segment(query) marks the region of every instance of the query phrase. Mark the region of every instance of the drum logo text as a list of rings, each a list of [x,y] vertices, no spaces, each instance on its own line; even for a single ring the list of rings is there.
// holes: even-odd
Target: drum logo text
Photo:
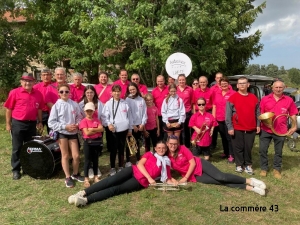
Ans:
[[[34,152],[42,152],[42,149],[41,148],[33,147],[28,147],[27,149],[27,153],[30,154]]]

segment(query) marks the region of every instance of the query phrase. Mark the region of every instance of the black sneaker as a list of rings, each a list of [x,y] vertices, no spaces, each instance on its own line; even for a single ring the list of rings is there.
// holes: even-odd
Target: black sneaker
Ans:
[[[74,186],[74,182],[72,178],[73,177],[69,177],[65,179],[65,181],[66,187],[73,188]]]
[[[79,182],[84,182],[84,177],[82,176],[78,173],[79,174],[75,175],[74,174],[71,176],[73,180],[75,180]]]

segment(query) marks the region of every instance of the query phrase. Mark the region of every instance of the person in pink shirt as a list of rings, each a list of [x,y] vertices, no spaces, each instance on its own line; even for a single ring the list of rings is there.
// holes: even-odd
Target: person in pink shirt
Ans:
[[[36,135],[36,128],[41,129],[43,128],[42,121],[42,108],[45,107],[42,94],[38,90],[33,88],[34,83],[34,79],[32,74],[24,73],[20,79],[21,87],[11,90],[5,103],[3,104],[6,109],[6,130],[11,133],[12,141],[12,148],[11,163],[13,175],[13,179],[17,180],[21,178],[21,173],[20,154],[23,144],[33,139],[31,137]]]
[[[201,97],[203,97],[206,101],[205,110],[208,112],[212,112],[212,105],[213,97],[211,89],[207,87],[208,85],[208,81],[206,77],[205,76],[201,76],[199,79],[199,83],[200,87],[193,92],[193,98],[192,103],[193,101],[194,112],[197,112],[199,109],[197,105],[197,100]]]
[[[169,157],[171,162],[171,166],[174,170],[179,172],[182,177],[179,181],[179,183],[194,182],[199,182],[205,184],[211,184],[222,185],[233,188],[237,188],[246,190],[251,191],[263,196],[265,193],[266,186],[264,182],[253,178],[249,179],[232,174],[228,173],[223,173],[211,163],[203,159],[193,156],[190,150],[184,146],[179,144],[178,138],[174,135],[168,137],[167,142],[169,153]]]
[[[196,77],[193,81],[192,86],[193,90],[195,90],[199,88],[199,82],[197,78]]]
[[[56,82],[51,84],[47,87],[47,89],[45,97],[45,102],[49,108],[50,110],[52,107],[60,97],[59,98],[58,87],[63,84],[67,84],[67,77],[65,68],[61,67],[57,67],[55,70],[55,74],[54,72]],[[69,98],[74,101],[77,97],[76,98],[76,93],[73,87],[70,87],[70,91]]]
[[[101,71],[100,70],[98,80],[99,78],[99,84],[94,86],[97,93],[98,99],[105,105],[107,101],[108,101],[111,99],[112,95],[112,85],[110,84],[108,84],[108,75],[105,71]],[[107,125],[106,124],[104,125],[106,141],[107,145],[107,151],[110,152],[112,151],[112,146],[113,148],[112,142],[113,144],[113,139],[112,132],[110,132]]]
[[[145,150],[146,152],[150,151],[150,139],[153,147],[156,146],[157,140],[160,134],[160,129],[158,115],[158,110],[156,106],[155,106],[153,102],[153,98],[152,94],[148,93],[147,93],[144,98],[145,98],[147,109],[147,117],[148,117],[147,121],[145,125],[144,135],[145,139]]]
[[[231,89],[229,89],[229,82],[227,78],[224,77],[220,79],[220,84],[221,90],[217,90],[214,95],[213,102],[213,108],[212,113],[213,115],[216,119],[219,125],[219,131],[221,136],[223,148],[224,150],[223,154],[220,156],[223,158],[228,158],[228,163],[234,163],[234,155],[232,146],[231,142],[231,138],[229,134],[228,135],[228,130],[225,121],[226,104],[229,97],[235,93],[236,92]]]
[[[271,142],[273,138],[274,144],[274,149],[275,151],[273,163],[273,174],[276,179],[280,179],[281,177],[282,155],[282,151],[285,139],[285,136],[278,136],[272,132],[273,131],[262,123],[261,124],[261,132],[259,140],[260,164],[261,169],[260,176],[264,177],[267,176],[268,166],[268,155],[267,155],[270,142]],[[292,99],[288,96],[282,94],[285,87],[284,83],[281,81],[277,81],[273,83],[272,90],[274,92],[264,97],[263,97],[260,103],[260,110],[261,114],[268,112],[273,112],[275,117],[282,114],[287,114],[291,116],[291,120],[296,124],[296,114],[299,114],[296,106]],[[282,134],[292,135],[297,129],[297,125],[288,129],[287,126],[287,120],[286,116],[282,116],[274,121],[274,128],[277,133]]]
[[[165,79],[162,75],[158,75],[156,79],[157,88],[156,86],[152,91],[152,92],[154,103],[158,110],[158,116],[160,128],[159,128],[161,132],[160,133],[159,140],[163,140],[164,138],[164,132],[162,132],[163,128],[163,126],[161,110],[164,99],[166,98],[169,93],[168,87],[169,86],[165,85]]]
[[[136,191],[146,188],[150,185],[154,185],[157,183],[154,179],[161,175],[161,182],[166,182],[170,184],[177,184],[176,180],[171,178],[170,169],[170,160],[166,155],[167,151],[167,147],[164,142],[158,142],[155,148],[155,153],[151,152],[148,152],[143,155],[138,164],[124,169],[120,172],[115,175],[102,180],[95,184],[90,187],[78,192],[74,195],[71,195],[68,199],[69,204],[75,204],[75,206],[82,206],[107,199],[114,196],[126,193],[130,193]]]
[[[168,86],[172,84],[175,84],[175,79],[170,76],[168,76],[168,81],[167,79],[168,83],[167,81],[168,85]]]
[[[70,85],[70,86],[74,91],[76,94],[73,100],[77,102],[78,103],[80,102],[83,96],[85,87],[86,86],[82,85],[83,78],[81,73],[76,72],[72,74],[73,78],[73,84]]]
[[[51,78],[52,78],[52,74],[50,70],[47,68],[45,68],[41,70],[41,78],[42,82],[40,82],[34,85],[33,88],[40,91],[43,96],[44,104],[43,108],[42,109],[42,121],[43,127],[45,126],[47,127],[47,131],[49,134],[50,128],[49,130],[48,124],[49,112],[50,110],[45,101],[45,98],[48,86],[52,83]]]
[[[183,101],[184,105],[186,114],[186,118],[184,123],[183,126],[183,130],[181,133],[181,143],[184,143],[185,146],[189,148],[190,148],[191,131],[189,127],[189,122],[192,115],[192,110],[193,90],[190,86],[186,85],[186,78],[184,74],[179,74],[177,79],[178,81],[177,92],[176,92],[180,99],[181,98]]]
[[[140,92],[143,98],[148,92],[148,90],[146,85],[142,84],[140,84],[140,76],[138,74],[134,73],[135,74],[132,74],[131,78],[131,82],[136,83]]]
[[[110,84],[108,84],[108,74],[104,71],[100,71],[99,74],[98,81],[99,79],[99,84],[94,86],[97,93],[98,99],[104,104],[112,97],[112,93],[111,89],[112,85]]]
[[[100,121],[96,116],[96,119],[93,115],[95,111],[95,106],[93,102],[89,102],[85,104],[84,109],[86,117],[84,119],[80,121],[79,128],[82,132],[84,143],[83,147],[85,160],[84,161],[84,187],[89,187],[90,185],[88,171],[89,173],[89,169],[91,162],[93,165],[94,183],[95,183],[99,182],[98,173],[98,164],[99,166],[98,156],[99,142],[102,142],[101,136],[102,138],[103,127]]]
[[[130,81],[128,79],[128,75],[126,70],[125,69],[121,69],[119,76],[120,79],[114,82],[113,84],[116,85],[116,84],[120,85],[121,89],[121,99],[125,99],[127,97],[125,97],[128,85],[129,85]]]
[[[200,97],[197,102],[197,105],[199,109],[199,111],[192,116],[189,123],[189,126],[193,128],[195,131],[192,136],[192,140],[196,141],[196,146],[195,150],[194,155],[198,156],[201,152],[203,152],[205,160],[209,160],[210,156],[210,147],[212,139],[212,135],[215,127],[218,125],[214,117],[209,113],[205,111],[206,100],[204,98]]]

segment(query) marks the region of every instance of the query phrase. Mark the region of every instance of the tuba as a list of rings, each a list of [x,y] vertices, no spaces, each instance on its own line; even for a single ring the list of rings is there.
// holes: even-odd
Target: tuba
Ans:
[[[198,133],[195,138],[191,140],[191,144],[194,146],[196,146],[196,143],[199,142],[200,142],[200,141],[204,135],[205,133],[209,128],[203,123],[201,127],[200,128],[201,131],[199,135]]]
[[[126,139],[127,144],[130,151],[130,156],[135,156],[137,152],[138,148],[136,140],[133,136],[127,136]]]
[[[275,114],[272,112],[267,112],[262,114],[257,118],[264,124],[264,125],[271,129],[274,134],[278,136],[287,136],[288,132],[284,134],[280,134],[275,131],[274,127],[274,123],[276,120],[277,119],[282,116],[285,116],[291,119],[291,125],[292,127],[296,126],[296,122],[292,120],[290,115],[286,114],[281,114],[277,116],[274,119]]]

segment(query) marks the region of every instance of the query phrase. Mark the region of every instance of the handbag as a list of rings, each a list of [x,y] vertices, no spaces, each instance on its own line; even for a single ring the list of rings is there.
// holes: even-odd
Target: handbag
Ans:
[[[84,140],[89,144],[87,145],[94,146],[100,146],[102,143],[102,137],[97,137],[99,138],[93,138],[95,139],[88,138]]]

